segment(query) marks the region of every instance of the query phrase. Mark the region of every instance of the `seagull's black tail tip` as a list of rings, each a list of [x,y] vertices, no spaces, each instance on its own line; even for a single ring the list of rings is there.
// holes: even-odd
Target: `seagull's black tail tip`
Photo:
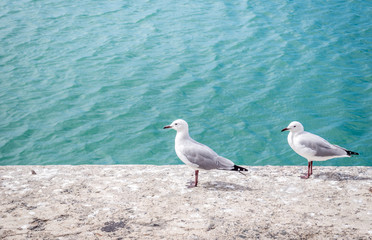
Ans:
[[[234,165],[234,169],[233,167],[232,171],[239,171],[239,172],[243,171],[247,171],[249,170],[240,166]]]
[[[359,155],[359,153],[347,150],[346,151],[348,156],[355,155]]]

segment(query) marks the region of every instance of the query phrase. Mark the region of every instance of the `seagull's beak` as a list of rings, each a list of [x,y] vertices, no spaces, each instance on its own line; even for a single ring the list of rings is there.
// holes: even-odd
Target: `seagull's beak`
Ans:
[[[289,128],[285,128],[280,131],[283,132],[289,130]]]
[[[163,129],[173,128],[171,127],[173,126],[167,125],[169,126],[164,126]]]

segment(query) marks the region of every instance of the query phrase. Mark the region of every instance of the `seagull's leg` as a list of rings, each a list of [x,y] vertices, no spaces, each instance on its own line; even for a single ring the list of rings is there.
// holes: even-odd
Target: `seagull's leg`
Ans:
[[[308,163],[308,174],[300,177],[303,179],[308,179],[310,175],[310,160]]]
[[[195,182],[190,181],[190,184],[186,186],[189,188],[197,187],[198,180],[198,176],[199,170],[195,170]]]
[[[198,176],[199,170],[195,170],[195,187],[197,187],[198,180]]]
[[[308,179],[310,176],[311,163],[309,161],[308,164],[308,171],[307,176],[304,177],[304,179]]]
[[[313,168],[313,161],[309,162],[311,163],[311,170],[310,175],[314,174],[313,173],[312,166]]]

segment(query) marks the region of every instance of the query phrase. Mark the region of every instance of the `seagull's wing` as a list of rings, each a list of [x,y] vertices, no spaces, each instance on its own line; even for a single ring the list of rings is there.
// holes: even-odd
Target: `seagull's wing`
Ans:
[[[298,141],[299,144],[308,149],[312,151],[314,156],[319,157],[341,156],[347,156],[347,154],[344,148],[332,144],[327,141],[319,136],[316,135],[308,132],[304,132],[300,137]]]
[[[234,163],[228,159],[220,156],[212,150],[212,149],[205,145],[191,139],[188,143],[183,146],[182,152],[184,155],[190,162],[199,166],[199,168],[207,170],[213,169],[230,170],[234,168]]]

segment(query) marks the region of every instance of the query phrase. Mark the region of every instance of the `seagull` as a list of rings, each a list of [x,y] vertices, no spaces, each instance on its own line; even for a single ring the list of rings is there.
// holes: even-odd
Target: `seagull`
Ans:
[[[171,128],[177,131],[175,139],[175,150],[177,155],[185,164],[189,166],[195,170],[195,181],[194,186],[190,185],[190,187],[197,187],[198,181],[198,174],[200,169],[207,170],[215,169],[224,170],[229,170],[241,172],[242,171],[248,171],[247,169],[236,165],[230,160],[219,155],[210,148],[209,147],[194,140],[189,136],[189,130],[187,122],[181,119],[177,119],[169,125],[164,127],[163,129]]]
[[[330,143],[321,137],[317,135],[304,131],[303,125],[299,122],[293,121],[285,128],[280,131],[290,131],[287,138],[289,144],[292,149],[298,154],[308,160],[308,171],[307,175],[302,176],[301,178],[308,179],[312,174],[312,169],[313,161],[323,161],[334,158],[349,157],[352,155],[359,155],[358,153],[347,150],[341,147]]]

